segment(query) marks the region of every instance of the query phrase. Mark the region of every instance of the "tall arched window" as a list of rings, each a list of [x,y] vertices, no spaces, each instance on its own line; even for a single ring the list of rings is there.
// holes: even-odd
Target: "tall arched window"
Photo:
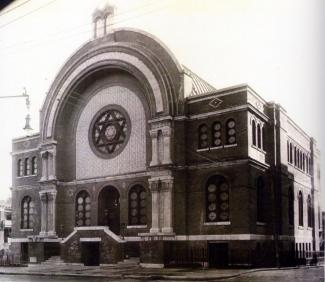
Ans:
[[[147,223],[147,193],[145,189],[142,185],[135,185],[130,189],[129,194],[128,200],[129,206],[129,225],[146,225]]]
[[[76,200],[75,211],[75,225],[78,226],[90,226],[91,224],[91,199],[89,193],[86,191],[82,191],[77,194]]]
[[[208,128],[206,124],[202,124],[199,126],[198,139],[198,148],[201,149],[207,148],[209,144],[208,143]]]
[[[257,144],[256,137],[256,124],[254,119],[252,122],[252,141],[254,146],[258,145]]]
[[[312,227],[312,204],[311,197],[312,196],[308,195],[307,200],[307,213],[308,227]]]
[[[216,122],[213,124],[212,137],[213,142],[212,146],[217,147],[222,145],[221,132],[221,124],[220,122]]]
[[[305,170],[305,155],[303,152],[302,163],[302,168],[304,172]]]
[[[298,198],[298,205],[299,221],[299,225],[302,226],[303,226],[304,222],[303,224],[303,196],[301,191],[299,191]]]
[[[292,165],[293,161],[293,147],[291,142],[290,144],[290,162]]]
[[[288,220],[290,225],[293,225],[294,223],[294,194],[293,189],[290,185],[288,192]]]
[[[294,147],[294,164],[296,167],[297,163],[297,149],[298,148]]]
[[[220,222],[229,221],[229,186],[226,180],[223,176],[218,175],[214,175],[207,180],[206,187],[206,222],[215,222],[222,221]]]
[[[300,165],[299,163],[299,168],[302,169],[302,151],[300,151],[299,154],[299,159]]]
[[[24,229],[32,229],[34,226],[34,222],[35,206],[30,196],[25,196],[22,201],[21,206],[21,228]]]
[[[23,176],[23,161],[20,159],[19,158],[17,165],[17,176]]]
[[[263,177],[262,178],[261,176],[257,178],[256,188],[257,186],[257,221],[260,222],[264,222],[265,220],[265,185]]]
[[[36,175],[38,171],[37,157],[35,155],[32,159],[32,175]]]
[[[258,148],[261,148],[261,128],[259,123],[257,126],[257,144]]]
[[[26,176],[30,174],[30,163],[28,158],[25,158],[24,163],[24,175]]]
[[[235,119],[229,119],[226,124],[227,131],[226,132],[227,139],[226,141],[228,145],[235,144],[236,144],[236,124],[234,120]]]

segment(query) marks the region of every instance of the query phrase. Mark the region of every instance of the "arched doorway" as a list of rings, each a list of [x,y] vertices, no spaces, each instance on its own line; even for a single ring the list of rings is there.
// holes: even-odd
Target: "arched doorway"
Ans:
[[[120,196],[118,190],[112,186],[108,186],[103,188],[99,194],[98,199],[98,226],[108,226],[110,230],[116,234],[120,234],[120,207],[119,198]]]

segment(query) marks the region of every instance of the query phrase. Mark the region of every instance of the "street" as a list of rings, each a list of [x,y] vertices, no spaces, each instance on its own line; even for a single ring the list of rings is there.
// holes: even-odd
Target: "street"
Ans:
[[[230,278],[222,280],[218,279],[217,281],[245,282],[274,282],[288,282],[292,281],[297,282],[320,282],[324,281],[324,268],[310,268],[308,269],[298,269],[278,270],[258,271],[250,273],[245,274],[235,278]],[[42,282],[40,281],[56,282],[60,281],[79,282],[85,281],[98,282],[108,281],[108,278],[95,278],[85,277],[64,277],[28,275],[0,275],[0,281],[3,282]],[[142,280],[130,279],[124,279],[123,281],[140,281]],[[109,279],[109,281],[120,281],[122,280],[113,280]],[[155,281],[159,281],[157,278]]]

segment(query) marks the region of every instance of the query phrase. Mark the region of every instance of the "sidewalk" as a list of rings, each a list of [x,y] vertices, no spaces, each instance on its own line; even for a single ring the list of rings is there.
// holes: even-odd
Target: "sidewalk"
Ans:
[[[202,281],[226,279],[240,276],[241,275],[258,271],[290,269],[287,268],[241,269],[211,269],[205,270],[198,268],[199,269],[179,268],[172,268],[156,269],[142,268],[136,265],[129,266],[125,265],[106,265],[90,267],[78,264],[46,265],[39,264],[35,265],[30,265],[27,267],[0,267],[0,274],[31,275],[61,276],[80,277],[107,278],[121,280],[129,279],[152,280],[163,280]],[[322,266],[312,266],[315,267],[324,267]],[[304,267],[308,269],[312,267]]]

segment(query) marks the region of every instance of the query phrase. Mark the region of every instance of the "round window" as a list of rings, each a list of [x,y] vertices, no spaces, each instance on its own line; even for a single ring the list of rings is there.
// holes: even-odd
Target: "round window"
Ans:
[[[123,149],[127,143],[130,134],[131,124],[130,119],[126,111],[121,107],[117,105],[111,105],[105,107],[98,112],[93,119],[90,126],[89,133],[89,139],[90,145],[94,153],[98,156],[105,158],[110,158],[114,157],[120,153]]]

